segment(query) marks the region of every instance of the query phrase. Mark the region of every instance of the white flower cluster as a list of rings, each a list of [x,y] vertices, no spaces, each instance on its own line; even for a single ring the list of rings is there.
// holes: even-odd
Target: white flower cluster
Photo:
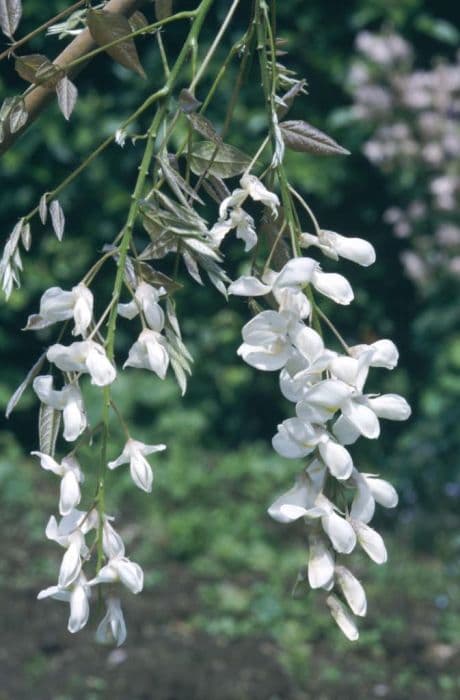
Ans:
[[[84,474],[75,456],[78,445],[58,462],[53,455],[42,451],[33,452],[43,469],[52,472],[60,478],[59,523],[53,515],[46,526],[46,536],[65,549],[59,572],[57,584],[43,590],[38,595],[39,600],[50,597],[70,603],[68,630],[74,634],[85,626],[89,618],[91,591],[97,584],[122,584],[135,594],[143,589],[143,572],[140,566],[126,557],[124,543],[111,524],[113,518],[104,512],[97,493],[89,510],[77,510],[82,498],[81,485],[84,481]],[[54,377],[50,374],[34,377],[33,388],[43,406],[63,417],[63,439],[68,442],[75,442],[88,427],[86,412],[79,382],[81,374],[89,374],[92,384],[98,387],[106,387],[116,379],[116,369],[108,357],[103,346],[87,335],[93,321],[93,294],[82,282],[69,292],[58,288],[50,288],[42,295],[39,314],[29,317],[26,329],[41,329],[57,322],[74,320],[73,334],[84,338],[69,345],[54,344],[47,350],[46,359],[63,373],[64,383],[62,389],[54,389]],[[150,328],[144,330],[130,351],[125,366],[145,367],[164,378],[169,360],[161,333],[166,319],[158,301],[163,291],[141,282],[137,287],[132,303],[118,305],[118,314],[130,319],[141,313]],[[128,437],[121,455],[106,465],[110,470],[128,462],[131,476],[136,486],[148,493],[152,490],[153,475],[151,466],[143,456],[166,449],[165,445],[149,445]],[[97,630],[96,637],[99,642],[122,644],[126,637],[126,628],[119,598],[110,594],[106,600],[107,612]],[[93,534],[93,541],[87,545],[86,537]],[[97,566],[92,560],[97,551]],[[90,567],[93,575],[87,574]]]
[[[311,288],[344,306],[353,301],[353,291],[348,281],[340,274],[323,272],[318,262],[309,257],[297,257],[288,261],[280,271],[266,270],[260,279],[254,276],[242,276],[230,285],[229,293],[249,297],[264,297],[277,308],[261,311],[243,327],[243,342],[237,353],[250,365],[262,371],[279,371],[281,393],[295,405],[296,415],[280,423],[272,445],[281,457],[297,460],[311,455],[311,460],[301,472],[293,488],[278,498],[269,509],[270,516],[284,524],[303,517],[307,526],[309,545],[308,578],[310,587],[328,590],[327,603],[334,618],[346,636],[353,640],[359,636],[356,624],[345,603],[355,615],[362,616],[366,614],[366,598],[362,585],[341,561],[338,556],[352,553],[357,542],[374,562],[381,564],[387,560],[387,555],[383,539],[369,524],[373,516],[376,502],[388,508],[396,506],[398,499],[395,489],[387,482],[374,475],[360,473],[346,447],[362,436],[374,440],[380,435],[380,419],[406,420],[411,410],[404,398],[394,394],[378,395],[366,393],[364,387],[370,367],[395,368],[399,352],[390,340],[380,340],[370,345],[358,345],[347,349],[347,355],[326,348],[320,334],[310,326],[317,311],[312,306]],[[315,246],[330,258],[344,257],[366,267],[375,261],[374,247],[362,239],[345,237],[329,231],[320,231],[318,235],[302,234],[300,242],[303,247]]]

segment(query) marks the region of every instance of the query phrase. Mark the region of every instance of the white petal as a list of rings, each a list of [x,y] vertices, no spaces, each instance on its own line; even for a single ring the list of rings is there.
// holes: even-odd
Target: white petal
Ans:
[[[86,331],[91,322],[93,310],[93,295],[82,283],[72,290],[75,296],[75,303],[73,313],[75,324],[74,335],[80,335],[85,336]]]
[[[291,259],[282,269],[277,276],[274,286],[277,288],[302,286],[310,282],[317,265],[316,261],[310,258],[304,257]]]
[[[60,495],[59,510],[61,515],[68,515],[71,511],[74,508],[79,504],[81,497],[80,487],[76,476],[74,472],[69,470],[62,478],[60,488]]]
[[[130,472],[132,478],[137,487],[149,493],[152,491],[153,475],[151,467],[143,455],[139,451],[137,454],[131,457],[130,464]]]
[[[328,585],[333,578],[334,574],[334,558],[332,553],[324,540],[321,536],[311,535],[309,539],[308,579],[311,588],[316,589]]]
[[[290,358],[291,352],[289,347],[283,343],[274,343],[266,348],[257,346],[254,346],[244,343],[238,349],[238,353],[246,363],[253,367],[262,371],[276,371],[282,369]]]
[[[162,307],[157,303],[144,303],[144,313],[148,326],[153,330],[160,333],[164,326],[165,321],[165,317]]]
[[[338,273],[325,273],[317,269],[312,276],[312,283],[316,290],[331,299],[335,302],[342,305],[349,305],[354,298],[353,291],[347,279]]]
[[[45,291],[41,298],[40,305],[40,315],[50,323],[62,321],[72,318],[75,299],[73,292],[67,292],[56,286]]]
[[[356,577],[346,568],[342,566],[337,566],[335,569],[336,576],[345,598],[348,604],[355,615],[362,616],[366,616],[367,606],[366,594],[363,587]]]
[[[253,297],[265,295],[271,291],[271,286],[264,284],[258,279],[256,277],[248,276],[243,276],[230,284],[228,288],[228,293],[233,295]]]
[[[326,407],[333,412],[339,409],[345,400],[352,392],[351,388],[341,381],[332,379],[327,379],[316,384],[306,392],[305,399],[303,403],[307,404],[309,403]]]
[[[354,478],[357,488],[357,490],[353,499],[350,514],[352,519],[367,523],[372,519],[375,511],[375,500],[367,483],[363,476],[357,472]]]
[[[382,367],[388,369],[394,369],[397,365],[399,357],[398,349],[392,341],[388,339],[382,339],[369,345],[358,345],[348,348],[352,356],[357,358],[363,353],[369,350],[372,350],[372,359],[370,363],[372,367]]]
[[[401,396],[394,394],[385,394],[374,398],[369,399],[369,404],[373,411],[381,418],[392,420],[403,421],[408,419],[411,414],[411,408],[405,399]]]
[[[115,369],[107,357],[103,348],[97,344],[93,343],[86,357],[86,367],[91,376],[91,384],[98,386],[106,386],[112,383],[116,377],[116,373]]]
[[[131,302],[123,304],[118,304],[117,309],[118,314],[124,318],[131,320],[139,314],[140,310],[138,303],[133,299]]]
[[[340,480],[348,479],[353,469],[353,462],[351,456],[346,448],[332,440],[328,439],[327,441],[319,444],[319,451],[331,474],[336,478]]]
[[[349,522],[334,512],[329,513],[322,518],[322,525],[324,530],[329,537],[335,550],[340,553],[348,554],[353,550],[356,544],[356,536],[352,526],[351,526]]]
[[[373,529],[367,525],[359,521],[353,521],[353,525],[355,529],[359,543],[371,559],[378,564],[384,564],[387,560],[387,551],[382,537]]]
[[[364,475],[364,478],[376,502],[387,508],[393,508],[397,506],[398,502],[398,494],[394,487],[388,482],[382,479],[368,475]]]
[[[110,559],[117,557],[123,557],[125,553],[125,549],[123,541],[121,537],[110,524],[106,518],[103,525],[103,550],[105,555]]]
[[[70,598],[70,615],[68,623],[68,629],[70,633],[75,633],[82,629],[87,623],[89,616],[89,601],[85,589],[82,585],[78,585],[72,592]]]
[[[39,457],[40,461],[40,466],[44,469],[52,472],[57,475],[62,477],[64,475],[65,471],[64,467],[58,463],[50,456],[38,451],[32,451],[31,455]]]
[[[359,402],[350,400],[343,404],[342,411],[345,416],[359,431],[363,436],[369,439],[375,439],[379,437],[380,433],[380,428],[378,419],[373,410]]]
[[[332,431],[337,439],[341,444],[346,445],[353,444],[360,437],[361,433],[345,416],[341,415],[333,425]]]
[[[113,560],[113,565],[117,572],[120,580],[132,593],[137,594],[143,589],[143,571],[139,565],[124,558]]]
[[[60,588],[66,588],[72,584],[76,580],[80,573],[81,569],[80,546],[77,542],[70,544],[70,545],[63,557],[59,573],[58,584]]]
[[[130,461],[130,455],[125,452],[125,450],[123,450],[123,451],[119,457],[115,460],[111,461],[108,462],[108,468],[112,470],[123,464],[131,462]]]
[[[81,401],[81,397],[69,397],[63,409],[63,413],[64,429],[63,436],[65,440],[71,442],[76,440],[82,433],[86,429],[87,423],[86,415],[83,409]]]
[[[356,641],[360,635],[353,619],[345,608],[335,596],[330,595],[326,601],[330,609],[332,616],[343,633],[351,641]]]
[[[96,639],[99,643],[108,644],[115,642],[117,647],[123,644],[127,636],[125,623],[121,607],[120,600],[111,598],[107,602],[107,612],[97,629],[96,634]]]
[[[293,338],[293,343],[303,357],[307,359],[311,363],[324,352],[324,344],[320,335],[310,327],[302,325]]]
[[[297,516],[293,518],[289,516],[289,510],[287,513],[282,511],[283,506],[295,506],[307,509],[312,502],[312,495],[311,491],[308,487],[308,482],[304,479],[300,479],[290,490],[278,497],[268,509],[268,513],[273,519],[283,523],[290,522],[303,514]]]
[[[254,346],[265,346],[276,342],[281,337],[286,335],[288,328],[289,319],[284,315],[272,310],[268,310],[260,313],[245,325],[242,330],[242,335],[244,342]]]
[[[64,402],[62,391],[53,390],[53,377],[50,375],[43,375],[35,378],[33,382],[33,388],[41,402],[46,404],[57,410],[62,410]]]
[[[358,264],[366,267],[374,263],[376,259],[375,251],[372,245],[367,241],[360,238],[348,237],[329,231],[323,231],[328,242],[332,245],[339,256],[352,261]]]

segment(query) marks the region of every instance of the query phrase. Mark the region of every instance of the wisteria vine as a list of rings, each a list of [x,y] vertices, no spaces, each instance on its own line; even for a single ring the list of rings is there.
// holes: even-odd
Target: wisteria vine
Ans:
[[[183,394],[193,361],[183,340],[176,310],[177,276],[183,267],[196,283],[204,285],[204,274],[221,294],[247,297],[253,316],[242,329],[243,342],[237,352],[244,362],[261,371],[278,372],[281,394],[295,405],[295,415],[280,423],[272,446],[282,458],[299,460],[299,474],[293,487],[270,505],[269,516],[283,523],[303,519],[308,535],[308,581],[311,588],[324,590],[331,615],[351,641],[359,636],[354,616],[365,616],[367,606],[364,588],[343,561],[359,544],[374,562],[382,565],[388,557],[382,537],[370,526],[376,503],[391,509],[398,501],[396,490],[378,475],[360,473],[347,447],[359,438],[378,439],[381,419],[406,420],[411,412],[406,400],[398,395],[365,393],[364,386],[371,367],[395,368],[399,354],[392,340],[384,339],[369,345],[348,346],[319,304],[323,296],[344,307],[353,301],[353,290],[343,275],[325,271],[311,254],[319,253],[336,262],[343,258],[367,267],[376,260],[371,243],[323,229],[302,195],[291,186],[284,164],[286,148],[316,156],[341,156],[349,152],[307,121],[285,119],[294,101],[304,95],[306,83],[280,62],[276,25],[276,2],[253,0],[246,32],[231,48],[202,102],[196,96],[204,76],[209,76],[214,56],[240,2],[234,0],[203,59],[196,59],[200,33],[214,0],[202,0],[194,11],[173,14],[171,2],[156,2],[156,22],[137,16],[136,23],[99,7],[79,9],[59,25],[43,26],[66,37],[89,31],[98,46],[91,54],[104,50],[128,68],[143,75],[133,37],[154,34],[166,76],[163,84],[53,192],[44,194],[36,208],[21,218],[6,242],[0,268],[3,290],[8,298],[20,283],[21,257],[32,245],[31,221],[38,215],[45,226],[48,215],[60,241],[64,235],[65,217],[57,195],[114,141],[122,148],[130,137],[128,127],[152,107],[156,109],[143,139],[145,146],[125,225],[81,280],[69,291],[54,286],[43,293],[37,313],[29,317],[25,330],[38,331],[61,323],[59,336],[36,363],[9,403],[8,416],[30,384],[40,401],[39,424],[40,449],[32,453],[44,469],[59,477],[59,519],[51,515],[45,535],[64,549],[57,582],[39,593],[38,598],[53,598],[70,603],[68,630],[74,634],[87,624],[96,587],[105,598],[107,610],[97,629],[97,641],[122,644],[127,636],[120,600],[121,586],[137,595],[143,588],[143,568],[130,560],[107,508],[106,472],[128,465],[134,485],[148,493],[152,491],[153,473],[147,456],[167,449],[164,444],[144,444],[132,435],[113,399],[112,386],[121,371],[147,370],[163,380],[171,366]],[[266,108],[268,131],[255,152],[248,155],[225,142],[241,87],[248,78],[248,65],[252,56],[258,56],[262,101]],[[63,115],[69,119],[78,95],[66,82],[71,66],[60,66],[56,77],[52,63],[22,55],[18,72],[32,83],[25,93],[44,83],[56,88]],[[222,127],[217,128],[205,115],[232,61],[239,60],[239,70]],[[232,233],[244,243],[248,272],[232,281],[223,268],[222,245]],[[92,283],[110,260],[117,265],[112,294],[102,313],[96,318]],[[175,61],[170,66],[160,29],[176,20],[190,21],[189,33]],[[29,120],[23,97],[9,98],[1,109],[0,122],[11,131]],[[98,468],[96,493],[86,493],[80,447],[90,435]],[[88,381],[100,390],[101,420],[97,426],[90,426],[80,385]],[[116,333],[119,316],[132,322],[133,342],[126,358],[116,356]],[[109,421],[114,413],[127,437],[120,456],[112,455]],[[2,6],[17,13],[2,17],[2,29],[12,38],[20,17],[18,0]],[[158,268],[165,256],[175,257],[175,274],[171,277]],[[174,149],[176,127],[186,125],[187,138]],[[218,207],[211,227],[202,212],[213,204]],[[190,56],[191,78],[185,88],[183,76]],[[335,349],[327,348],[325,332],[331,333]],[[238,187],[229,188],[227,182],[238,178]],[[15,41],[12,52],[25,42]]]

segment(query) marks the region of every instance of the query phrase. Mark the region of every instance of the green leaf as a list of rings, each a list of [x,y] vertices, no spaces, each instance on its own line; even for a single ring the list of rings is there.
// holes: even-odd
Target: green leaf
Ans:
[[[294,151],[311,153],[317,155],[349,155],[349,151],[342,147],[330,137],[323,132],[304,121],[296,120],[280,122],[279,126],[286,146]]]
[[[41,369],[46,357],[46,353],[43,353],[38,360],[33,366],[22,383],[19,386],[11,397],[6,407],[5,416],[8,419],[27,388],[33,380],[38,374]]]
[[[155,0],[155,8],[156,20],[160,21],[172,15],[173,11],[173,0]]]
[[[244,172],[244,171],[250,163],[250,158],[234,147],[226,144],[223,144],[217,147],[216,144],[210,141],[201,141],[193,144],[191,151],[190,162],[190,166],[195,175],[199,176],[206,172],[223,179],[233,177]]]
[[[66,120],[69,120],[76,103],[78,95],[78,91],[75,85],[66,77],[58,82],[56,89],[59,107]]]
[[[149,22],[143,13],[139,11],[135,11],[128,19],[129,24],[133,32],[148,26]]]
[[[22,15],[22,4],[21,0],[0,0],[0,25],[3,32],[8,37],[12,38],[17,28]]]
[[[180,91],[179,97],[179,106],[182,112],[189,114],[197,111],[202,104],[188,89],[185,88]]]
[[[21,129],[27,121],[28,117],[28,114],[25,108],[25,104],[22,98],[17,101],[15,105],[11,110],[9,116],[9,124],[11,133],[15,133]]]
[[[112,13],[102,10],[93,10],[89,9],[87,13],[87,19],[88,27],[92,37],[100,47],[104,47],[114,41],[131,34],[132,32],[128,19],[121,15]],[[141,77],[146,78],[146,75],[140,62],[135,44],[132,38],[128,39],[106,49],[107,53],[116,61],[125,67],[139,74]]]
[[[192,112],[186,115],[194,130],[207,139],[218,145],[222,145],[223,141],[210,120],[200,114]]]
[[[49,206],[49,210],[52,224],[55,234],[59,241],[62,241],[65,225],[65,218],[64,213],[60,204],[58,200],[53,200]]]
[[[55,87],[60,78],[62,78],[63,71],[53,64],[45,55],[39,54],[32,54],[28,55],[15,57],[15,70],[23,79],[31,83],[35,83],[39,82],[49,87]]]
[[[54,409],[51,406],[41,403],[39,411],[39,439],[40,451],[53,457],[61,420],[61,412]]]

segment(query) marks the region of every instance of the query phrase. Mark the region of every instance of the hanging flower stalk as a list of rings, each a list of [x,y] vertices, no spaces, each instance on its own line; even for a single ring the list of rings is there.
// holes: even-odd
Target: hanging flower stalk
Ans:
[[[40,401],[40,450],[32,452],[42,467],[59,478],[59,521],[52,515],[45,534],[65,550],[56,583],[39,593],[39,598],[53,598],[70,603],[68,630],[75,633],[87,624],[95,588],[106,593],[107,610],[97,630],[97,641],[123,643],[127,634],[119,597],[123,587],[138,595],[143,586],[143,570],[126,555],[125,546],[106,508],[106,470],[129,469],[134,485],[148,493],[154,488],[154,476],[148,456],[166,449],[163,443],[147,445],[133,437],[113,400],[111,388],[120,371],[144,370],[163,381],[171,368],[183,394],[193,361],[183,341],[175,301],[181,265],[198,285],[208,279],[221,294],[247,297],[256,313],[243,328],[243,342],[237,352],[247,364],[262,371],[279,372],[280,392],[295,405],[295,415],[280,423],[272,445],[281,458],[302,460],[296,484],[272,504],[268,513],[283,524],[303,518],[308,531],[308,580],[311,587],[324,590],[332,616],[349,639],[358,638],[354,616],[364,616],[367,606],[364,588],[343,562],[358,544],[379,565],[388,558],[382,538],[370,525],[376,503],[392,508],[398,503],[394,487],[376,475],[360,473],[348,448],[361,436],[375,440],[380,435],[380,419],[406,420],[411,410],[402,396],[366,393],[364,387],[371,367],[395,368],[399,353],[390,339],[349,347],[319,306],[323,296],[344,307],[353,301],[352,285],[339,273],[323,271],[315,253],[337,261],[344,257],[366,267],[376,260],[371,243],[322,229],[302,196],[290,184],[283,164],[286,148],[317,156],[342,156],[348,151],[308,122],[284,119],[294,100],[302,95],[306,84],[278,62],[275,32],[276,18],[263,0],[255,1],[247,30],[230,51],[202,103],[195,95],[238,5],[234,0],[204,59],[196,61],[196,48],[202,26],[214,1],[203,0],[193,12],[172,14],[171,3],[157,3],[157,21],[133,30],[128,21],[99,10],[81,10],[58,27],[64,35],[88,27],[100,51],[107,50],[111,57],[144,76],[133,39],[179,19],[191,20],[190,32],[175,62],[170,66],[160,34],[156,34],[163,62],[166,81],[53,192],[44,194],[36,208],[20,219],[7,242],[0,267],[6,296],[20,283],[21,254],[31,246],[31,221],[38,215],[44,225],[49,214],[55,234],[62,240],[66,219],[56,196],[115,140],[120,147],[127,142],[127,127],[150,107],[155,107],[127,218],[116,239],[70,292],[54,286],[43,293],[38,312],[29,318],[25,329],[37,331],[61,323],[60,335],[37,362],[10,401],[8,415],[30,383]],[[250,55],[259,54],[263,104],[267,107],[268,132],[257,151],[248,155],[223,141],[232,120],[234,107]],[[80,446],[98,427],[89,425],[81,385],[88,381],[100,390],[101,406],[96,493],[85,494],[85,468],[79,457]],[[233,58],[241,57],[240,72],[222,130],[215,126],[204,114]],[[222,244],[234,233],[250,256],[250,271],[232,282],[224,270]],[[117,263],[112,295],[97,318],[91,284],[109,260]],[[129,320],[133,341],[127,356],[120,359],[115,351],[118,318]],[[111,454],[110,416],[113,411],[127,436],[121,455]],[[326,347],[322,321],[340,342],[344,352]],[[175,258],[175,274],[171,278],[158,268],[167,255]],[[186,123],[188,135],[178,149],[172,149],[176,128]],[[211,227],[203,215],[203,206],[213,200],[217,218]],[[186,87],[179,91],[188,58],[192,52],[192,75]],[[141,224],[144,245],[133,244],[133,231]],[[306,214],[314,233],[303,231],[302,218]],[[178,92],[178,108],[171,112],[171,96]],[[32,89],[44,78],[32,73]],[[271,146],[271,153],[264,172],[261,164]],[[239,186],[229,189],[226,181],[236,178]],[[263,213],[258,220],[247,209]]]

